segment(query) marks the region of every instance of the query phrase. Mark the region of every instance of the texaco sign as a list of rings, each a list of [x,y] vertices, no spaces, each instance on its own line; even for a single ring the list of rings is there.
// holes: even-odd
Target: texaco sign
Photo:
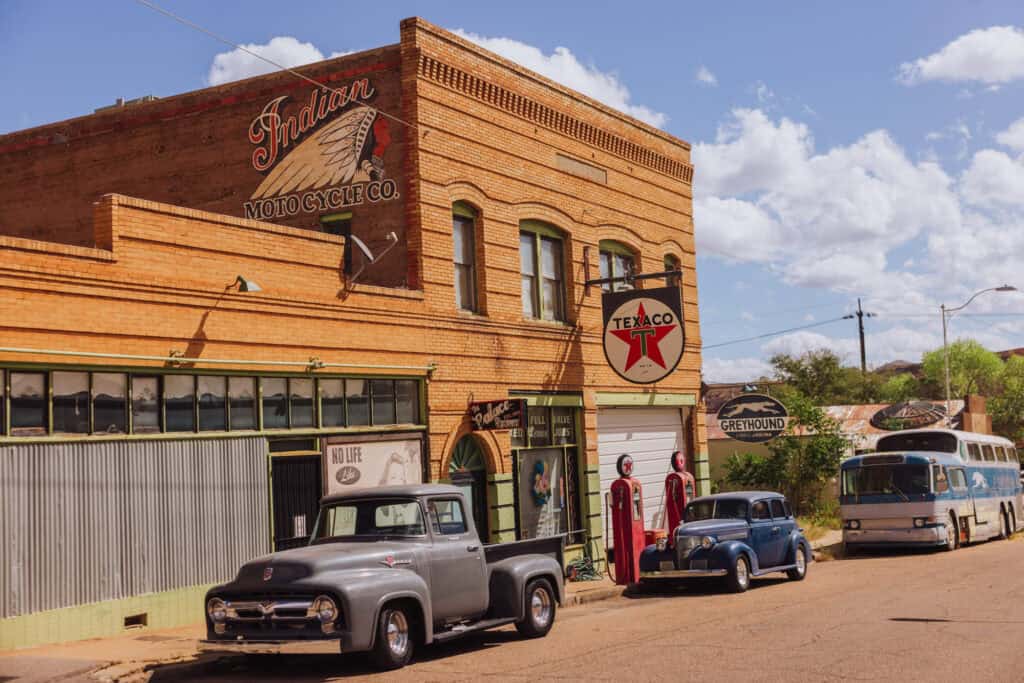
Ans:
[[[609,364],[618,375],[633,383],[646,384],[657,382],[670,374],[677,366],[683,353],[685,339],[680,300],[680,291],[678,287],[661,288],[623,292],[605,293],[602,298],[604,318],[604,351]]]

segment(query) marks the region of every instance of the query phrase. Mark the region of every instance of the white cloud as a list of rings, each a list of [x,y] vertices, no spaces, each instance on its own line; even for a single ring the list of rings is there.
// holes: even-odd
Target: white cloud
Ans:
[[[351,54],[350,52],[333,52],[327,57],[316,47],[312,43],[302,42],[292,36],[276,36],[265,44],[247,44],[242,47],[276,63],[289,68]],[[216,85],[277,71],[277,67],[241,49],[237,49],[217,54],[211,64],[207,79],[208,85]]]
[[[1020,118],[1011,124],[1006,130],[1002,131],[995,136],[997,142],[1018,152],[1024,152],[1024,118]]]
[[[759,358],[746,357],[748,358],[725,359],[712,357],[704,357],[702,370],[704,382],[715,383],[738,382],[758,379],[772,376],[772,368],[767,362]]]
[[[718,82],[717,78],[705,65],[701,65],[697,70],[695,74],[695,79],[698,83],[709,86],[717,86]]]
[[[899,80],[907,86],[935,80],[952,82],[977,81],[987,84],[998,84],[1024,78],[1024,30],[1011,26],[994,26],[986,29],[976,29],[955,39],[937,52],[919,59],[901,64],[899,68]]]
[[[982,149],[974,155],[969,166],[962,176],[961,189],[964,199],[977,206],[990,207],[1001,205],[1011,205],[1024,206],[1024,164],[1019,160],[1013,159],[1003,152],[990,149]]]
[[[742,311],[740,314],[740,318],[745,321],[753,321],[758,318],[752,313],[748,311]]]
[[[551,54],[545,54],[536,47],[507,37],[486,37],[455,28],[454,33],[525,67],[595,99],[626,114],[656,127],[663,127],[668,121],[668,115],[631,102],[631,94],[626,86],[615,73],[602,71],[595,66],[582,64],[567,47],[556,47]]]

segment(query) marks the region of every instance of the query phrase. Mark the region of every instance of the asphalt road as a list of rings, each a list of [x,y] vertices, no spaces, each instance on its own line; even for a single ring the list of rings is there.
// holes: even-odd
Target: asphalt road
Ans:
[[[398,672],[375,674],[364,656],[255,658],[201,680],[315,681],[362,677],[372,680],[466,681],[486,677],[501,680],[715,680],[867,680],[1024,681],[1024,539],[1020,534],[1011,541],[992,542],[948,553],[932,552],[890,553],[812,564],[803,583],[777,578],[756,579],[747,594],[719,594],[712,585],[690,584],[684,588],[615,599],[560,611],[552,632],[543,640],[522,641],[512,629],[482,634],[457,643],[421,649],[413,664]],[[151,680],[161,681],[159,670]]]

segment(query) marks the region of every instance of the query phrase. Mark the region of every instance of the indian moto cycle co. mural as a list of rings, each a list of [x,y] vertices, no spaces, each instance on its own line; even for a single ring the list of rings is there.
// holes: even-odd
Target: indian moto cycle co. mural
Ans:
[[[370,203],[391,201],[399,197],[397,181],[389,177],[385,165],[385,152],[392,142],[390,123],[378,110],[369,105],[376,91],[369,79],[363,78],[338,87],[314,89],[300,107],[289,106],[292,97],[285,95],[271,99],[249,125],[248,138],[255,147],[252,156],[252,167],[266,176],[244,205],[246,219],[271,220],[303,213],[324,213]]]
[[[605,293],[602,297],[604,320],[603,346],[608,363],[617,374],[628,381],[639,384],[647,384],[659,381],[675,370],[683,354],[685,340],[679,287],[663,287],[652,289]]]

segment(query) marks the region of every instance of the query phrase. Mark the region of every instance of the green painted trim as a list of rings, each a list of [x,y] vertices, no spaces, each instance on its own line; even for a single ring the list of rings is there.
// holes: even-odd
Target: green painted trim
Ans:
[[[510,398],[515,398],[525,400],[528,406],[583,408],[583,400],[582,396],[576,395],[550,394],[546,395],[522,394],[510,390],[509,394]]]
[[[351,211],[325,215],[320,217],[320,224],[346,220],[351,220],[353,215]]]
[[[653,406],[696,406],[696,394],[637,393],[615,392],[595,392],[596,406],[602,407]]]
[[[609,252],[623,256],[627,256],[635,259],[636,255],[634,251],[627,246],[614,240],[599,240],[599,251],[604,252]]]
[[[213,584],[187,587],[175,590],[34,613],[0,620],[0,650],[31,647],[61,642],[113,636],[126,633],[124,617],[146,613],[147,627],[132,629],[132,633],[178,627],[203,621],[203,601],[206,592]]]
[[[452,211],[453,215],[474,220],[477,218],[478,212],[472,205],[464,201],[460,200],[453,203],[452,206]]]
[[[563,240],[565,239],[566,233],[560,229],[548,223],[536,220],[529,219],[520,221],[520,230]]]

